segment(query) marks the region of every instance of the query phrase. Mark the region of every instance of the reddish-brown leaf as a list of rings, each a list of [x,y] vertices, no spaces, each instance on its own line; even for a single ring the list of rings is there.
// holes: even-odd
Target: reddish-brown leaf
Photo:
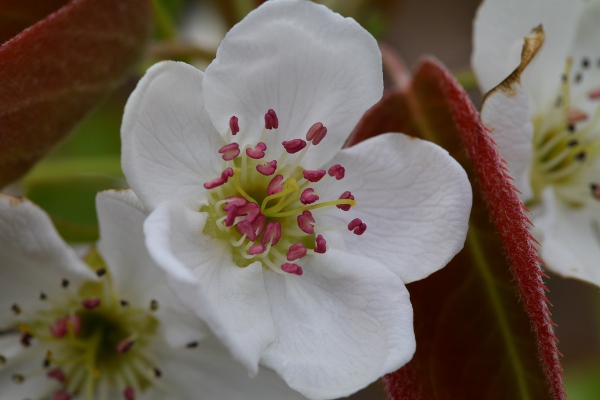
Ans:
[[[481,123],[477,112],[464,91],[445,68],[429,57],[419,64],[411,80],[403,79],[399,89],[388,92],[379,104],[373,107],[358,125],[351,139],[352,144],[384,132],[402,132],[437,142],[464,166],[473,185],[474,201],[468,237],[464,248],[447,267],[424,280],[408,285],[415,313],[416,353],[412,361],[400,370],[383,378],[390,400],[411,399],[564,399],[561,369],[550,319],[537,255],[528,228],[528,220],[490,133]]]
[[[60,8],[71,0],[0,0],[0,44],[5,42],[22,31],[26,28],[34,24]]]
[[[24,173],[58,141],[108,92],[117,86],[139,56],[150,33],[151,21],[151,8],[148,0],[74,0],[22,32],[0,47],[0,188],[18,178]],[[32,5],[29,15],[21,8],[17,8],[26,22],[36,20],[45,8],[32,1],[26,1],[23,6]],[[8,15],[7,7],[0,6],[0,12],[4,16]],[[55,6],[61,2],[51,1]]]

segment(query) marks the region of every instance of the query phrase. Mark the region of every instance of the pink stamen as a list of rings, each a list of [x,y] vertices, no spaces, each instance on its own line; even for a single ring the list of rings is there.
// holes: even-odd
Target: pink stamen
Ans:
[[[53,400],[71,400],[71,395],[67,392],[63,390],[62,390],[55,392],[53,396]]]
[[[259,142],[255,147],[246,149],[246,154],[250,157],[254,159],[260,159],[264,157],[265,155],[265,151],[267,148],[266,144],[262,142]]]
[[[341,180],[345,175],[345,168],[343,167],[339,164],[336,164],[329,168],[328,173],[329,175],[334,177],[338,180]]]
[[[268,245],[269,243],[273,246],[277,244],[281,237],[281,226],[279,222],[268,222],[265,232],[260,242],[264,245]]]
[[[271,181],[268,186],[267,189],[267,193],[269,196],[274,194],[279,193],[283,190],[283,185],[282,183],[283,179],[283,175],[276,175]]]
[[[318,145],[322,140],[325,136],[327,132],[327,128],[323,126],[323,124],[319,122],[318,122],[314,124],[309,128],[309,129],[306,136],[307,141],[312,141],[313,145]]]
[[[247,202],[249,203],[242,207],[238,207],[238,211],[237,216],[246,216],[246,220],[249,222],[252,222],[261,214],[259,206],[256,203],[252,202]]]
[[[234,206],[231,206],[227,211],[227,215],[225,221],[225,225],[228,227],[234,226],[233,225],[238,214],[238,207]]]
[[[290,141],[286,141],[282,142],[282,144],[285,149],[289,154],[293,154],[298,152],[305,148],[307,144],[307,142],[301,139],[294,139]]]
[[[31,345],[31,341],[33,338],[33,337],[30,333],[26,332],[22,334],[20,338],[20,344],[25,347],[29,347]]]
[[[223,208],[224,211],[230,211],[228,210],[234,207],[241,207],[245,206],[248,202],[245,198],[241,197],[233,196],[226,198],[227,203]]]
[[[579,109],[573,108],[572,108],[567,111],[567,119],[568,123],[575,123],[584,121],[588,119],[588,114]]]
[[[319,200],[319,196],[315,195],[314,193],[314,189],[310,188],[306,188],[302,193],[300,197],[300,199],[301,203],[307,205],[307,204],[311,204]]]
[[[221,173],[221,177],[212,180],[203,184],[204,187],[209,190],[222,185],[226,183],[228,180],[228,178],[233,176],[234,172],[232,168],[227,168]]]
[[[326,172],[325,170],[304,170],[303,173],[303,177],[307,180],[314,183],[314,182],[318,182],[320,180],[325,176]]]
[[[278,118],[274,110],[273,109],[269,109],[265,115],[264,120],[265,118],[265,128],[269,130],[278,128]]]
[[[245,220],[240,222],[236,225],[236,227],[240,233],[240,234],[244,235],[252,242],[256,240],[256,234],[254,229],[250,221],[249,220]]]
[[[326,252],[326,241],[323,237],[322,235],[318,235],[316,239],[316,246],[314,250],[315,253],[319,253],[322,254]]]
[[[348,229],[357,235],[361,235],[366,231],[367,225],[361,221],[362,220],[358,218],[354,218],[348,225]]]
[[[600,87],[589,92],[588,95],[589,100],[596,100],[600,99]]]
[[[263,244],[259,244],[257,245],[251,246],[248,251],[248,254],[251,255],[261,254],[262,253],[266,250],[266,246],[262,245]]]
[[[304,232],[308,234],[310,234],[314,233],[314,229],[315,221],[310,211],[306,210],[304,211],[303,211],[301,215],[298,215],[297,219],[299,228]]]
[[[229,125],[232,135],[236,135],[239,131],[238,117],[234,116],[233,116],[230,118]]]
[[[129,386],[123,390],[123,398],[126,400],[135,400],[135,391],[133,387]]]
[[[283,271],[287,273],[297,275],[299,276],[303,274],[303,271],[301,267],[296,264],[285,263],[281,265],[282,272]]]
[[[354,196],[352,195],[350,191],[346,191],[338,198],[341,200],[347,200],[345,199],[355,200]],[[348,211],[350,210],[351,206],[350,204],[337,204],[336,207],[343,210],[344,211]]]
[[[256,170],[260,173],[266,176],[270,176],[270,175],[274,174],[277,168],[277,160],[272,160],[274,161],[267,162],[261,165],[256,165]]]
[[[261,235],[264,229],[266,221],[266,217],[262,214],[259,214],[251,223],[257,237]]]
[[[298,242],[289,247],[289,249],[286,255],[287,260],[289,261],[293,261],[301,258],[305,256],[307,252],[306,248],[302,243]]]
[[[232,160],[237,157],[240,153],[239,144],[234,142],[226,145],[221,148],[218,152],[221,154],[223,154],[222,157],[223,160],[228,161]]]
[[[66,376],[63,370],[59,368],[55,368],[47,372],[46,376],[51,379],[53,379],[61,383],[65,383],[66,379]]]
[[[88,309],[92,309],[96,308],[101,305],[101,300],[97,298],[92,298],[90,299],[86,299],[82,301],[82,304],[84,308]]]
[[[54,324],[49,328],[52,335],[57,338],[62,338],[71,330],[74,334],[78,334],[80,329],[80,320],[79,316],[75,315],[76,316],[67,316],[56,320]]]
[[[134,346],[135,342],[129,339],[125,339],[118,343],[116,350],[118,354],[122,354],[127,352]]]

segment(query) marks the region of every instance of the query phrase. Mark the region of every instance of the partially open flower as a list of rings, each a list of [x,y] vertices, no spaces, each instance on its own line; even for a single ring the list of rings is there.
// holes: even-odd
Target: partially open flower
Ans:
[[[238,359],[254,372],[260,363],[275,369],[291,386],[312,399],[346,396],[409,361],[415,349],[411,306],[404,284],[424,277],[444,266],[463,245],[471,202],[470,186],[463,170],[444,150],[430,143],[398,134],[383,135],[346,150],[340,150],[356,122],[383,94],[381,58],[376,41],[352,19],[345,19],[317,3],[297,1],[267,1],[229,32],[205,74],[185,64],[170,62],[157,64],[148,71],[128,101],[122,126],[123,166],[128,182],[151,213],[145,225],[149,252],[170,275],[173,288],[190,308],[195,308]]]
[[[475,22],[473,65],[484,92],[493,89],[487,96],[482,107],[482,120],[491,130],[525,203],[533,213],[534,235],[541,244],[541,256],[549,268],[562,275],[579,278],[600,285],[600,269],[597,261],[600,257],[600,79],[600,48],[598,40],[600,33],[600,2],[516,0],[487,0],[482,4]],[[541,23],[526,40],[526,45],[521,57],[522,38]],[[499,83],[516,68],[504,82]]]
[[[99,252],[92,251],[82,262],[59,237],[46,214],[30,202],[0,195],[0,302],[5,308],[0,315],[0,381],[3,399],[76,400],[114,400],[153,399],[186,400],[196,399],[198,390],[210,398],[245,399],[285,398],[298,399],[303,397],[285,387],[283,382],[271,372],[265,370],[255,379],[248,378],[246,371],[235,363],[199,320],[181,307],[166,285],[166,276],[150,259],[143,243],[142,224],[145,216],[132,192],[104,192],[97,197],[102,240],[98,245]]]

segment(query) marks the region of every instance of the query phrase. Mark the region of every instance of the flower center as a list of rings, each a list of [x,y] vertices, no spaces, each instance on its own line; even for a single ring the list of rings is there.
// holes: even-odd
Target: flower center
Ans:
[[[533,153],[531,168],[531,180],[534,193],[534,201],[539,199],[542,191],[546,186],[552,185],[563,200],[574,205],[579,205],[583,203],[582,193],[590,193],[587,191],[573,190],[573,184],[583,179],[589,179],[585,175],[585,170],[600,156],[600,105],[596,104],[600,98],[600,87],[591,86],[592,90],[578,90],[582,95],[572,99],[572,88],[587,83],[587,73],[592,66],[588,58],[582,58],[580,70],[572,73],[573,61],[569,58],[566,62],[565,69],[561,78],[561,89],[550,112],[543,115],[537,115],[533,121],[534,126]],[[572,104],[582,105],[577,108]]]
[[[279,120],[274,110],[269,109],[264,118],[265,124],[260,141],[254,146],[248,145],[242,150],[232,138],[240,132],[237,116],[231,117],[229,125],[229,142],[219,150],[224,162],[222,175],[204,184],[210,191],[207,204],[199,210],[208,213],[208,219],[203,232],[212,237],[221,239],[230,245],[234,262],[240,267],[245,267],[256,261],[277,272],[301,275],[303,271],[297,260],[309,255],[326,253],[327,247],[323,232],[335,229],[347,229],[358,235],[363,234],[367,226],[357,217],[344,227],[318,226],[314,215],[329,209],[340,209],[346,212],[357,203],[349,190],[341,193],[339,198],[323,201],[319,195],[319,187],[329,179],[342,180],[346,171],[340,164],[332,165],[326,170],[306,170],[301,167],[301,161],[310,148],[319,144],[327,135],[327,128],[320,122],[313,124],[306,134],[306,140],[300,138],[282,142],[282,148],[268,149],[271,157],[267,157],[267,147],[264,142],[268,131],[279,129]]]
[[[42,368],[35,371],[19,371],[12,376],[13,383],[23,384],[33,377],[43,373],[54,384],[48,385],[48,392],[39,397],[65,400],[76,398],[95,399],[98,392],[116,387],[121,389],[124,400],[135,400],[135,393],[144,391],[147,387],[156,385],[161,373],[147,348],[159,326],[158,320],[151,314],[158,309],[158,304],[154,299],[144,308],[135,307],[126,300],[118,298],[109,275],[97,253],[93,252],[87,261],[93,261],[94,265],[101,266],[95,270],[101,280],[84,282],[76,291],[68,280],[64,278],[60,284],[67,294],[66,302],[58,302],[41,292],[39,299],[48,306],[39,311],[30,313],[14,303],[11,307],[19,322],[20,341],[22,346],[30,347],[35,340],[37,346],[43,353]],[[8,357],[0,355],[6,363]]]

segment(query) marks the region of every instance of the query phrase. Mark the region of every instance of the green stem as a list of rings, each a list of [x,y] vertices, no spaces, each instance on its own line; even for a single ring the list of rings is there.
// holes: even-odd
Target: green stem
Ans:
[[[152,4],[153,8],[155,21],[160,37],[168,40],[172,40],[176,38],[177,34],[177,30],[169,14],[160,0],[152,0]]]

